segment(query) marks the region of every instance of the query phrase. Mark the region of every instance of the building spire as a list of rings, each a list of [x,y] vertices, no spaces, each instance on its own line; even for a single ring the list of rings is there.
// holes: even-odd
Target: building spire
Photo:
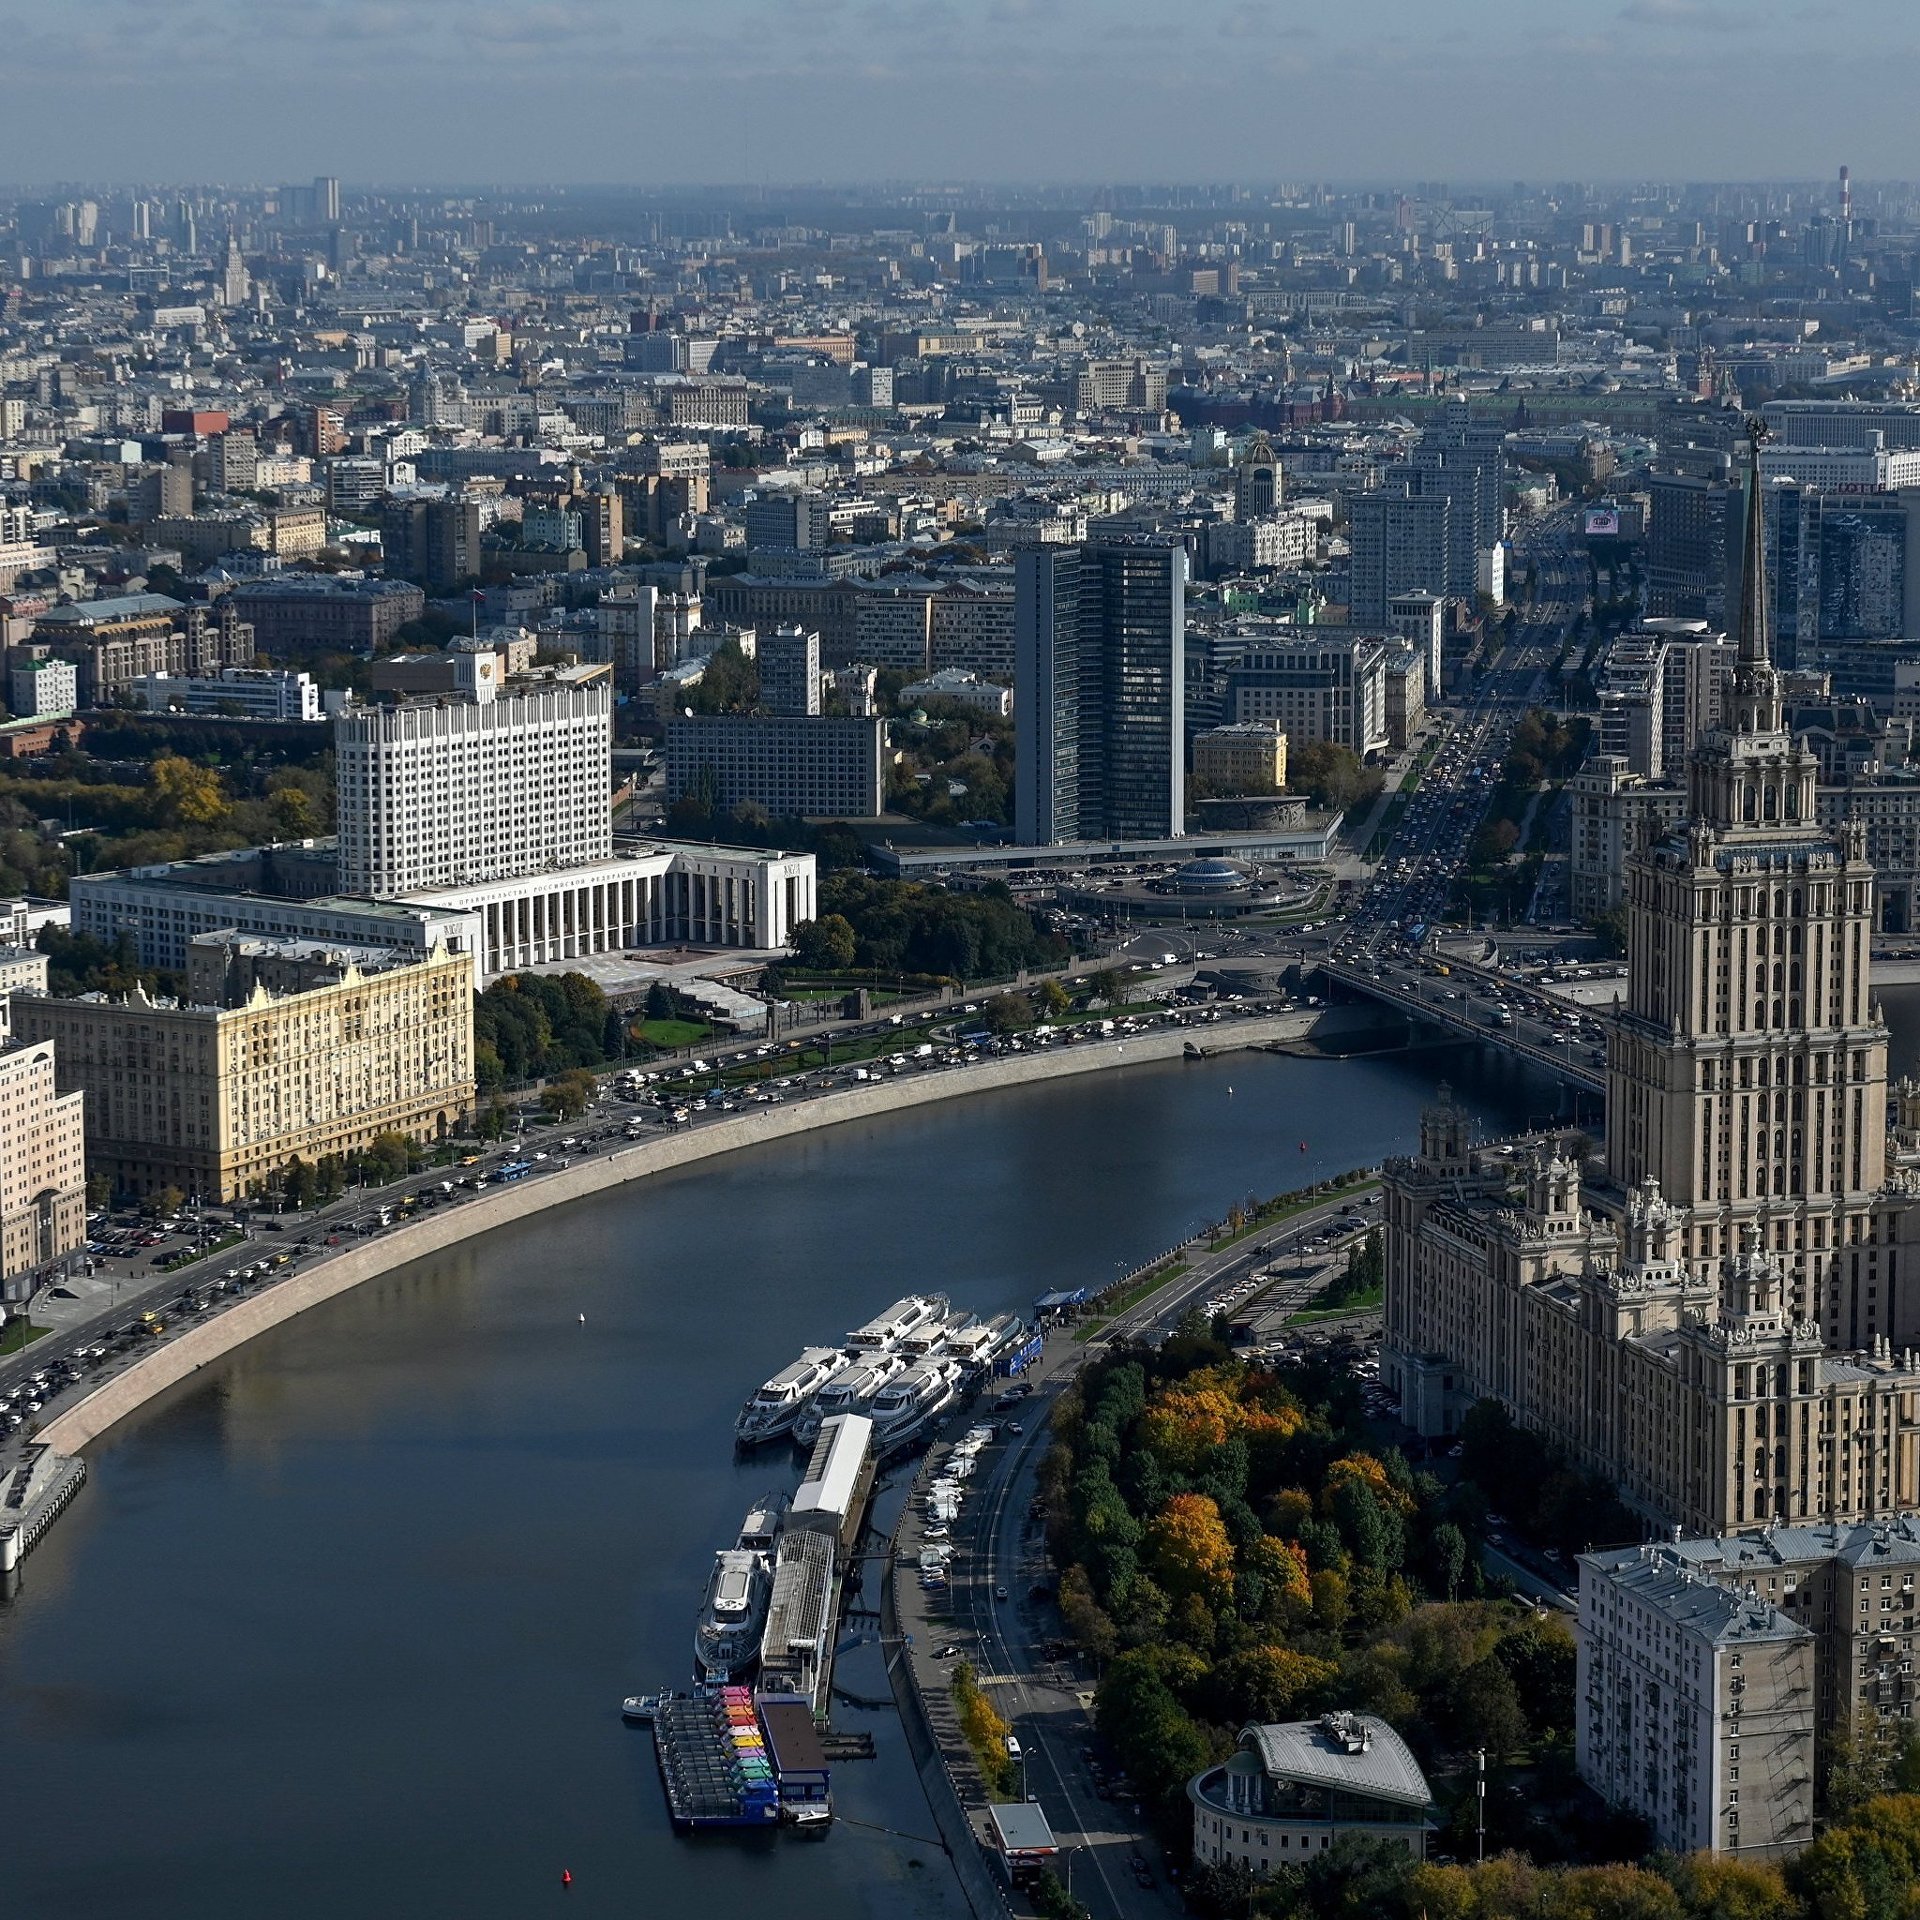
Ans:
[[[1764,513],[1759,451],[1768,429],[1756,416],[1747,420],[1746,433],[1750,449],[1743,544],[1737,662],[1743,666],[1771,667],[1770,608],[1768,603]]]
[[[1767,433],[1763,422],[1752,418],[1746,427],[1749,446],[1738,632],[1729,711],[1732,732],[1742,735],[1775,735],[1782,729],[1783,713],[1780,682],[1771,657],[1771,615],[1765,551],[1765,520],[1759,448]]]

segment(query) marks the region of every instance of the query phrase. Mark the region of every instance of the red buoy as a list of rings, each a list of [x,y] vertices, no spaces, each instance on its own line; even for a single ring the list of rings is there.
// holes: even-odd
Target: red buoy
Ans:
[[[1308,1143],[1302,1140],[1299,1144],[1299,1151],[1305,1153],[1308,1149]]]
[[[573,1877],[569,1869],[563,1869],[561,1878],[563,1887],[570,1887],[573,1881]]]

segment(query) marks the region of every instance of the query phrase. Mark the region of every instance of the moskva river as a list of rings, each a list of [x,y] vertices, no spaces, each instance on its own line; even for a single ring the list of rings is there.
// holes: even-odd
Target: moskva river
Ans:
[[[21,1591],[0,1609],[0,1910],[21,1920],[331,1920],[400,1914],[519,1920],[564,1898],[570,1915],[880,1920],[965,1914],[892,1712],[836,1707],[837,1724],[875,1730],[880,1758],[836,1771],[840,1820],[825,1843],[672,1835],[646,1734],[619,1721],[623,1693],[689,1678],[692,1628],[709,1566],[758,1491],[797,1479],[789,1452],[736,1461],[730,1424],[742,1398],[807,1343],[829,1342],[901,1293],[937,1290],[982,1313],[1027,1306],[1044,1288],[1101,1284],[1251,1194],[1263,1196],[1412,1145],[1419,1109],[1444,1074],[1492,1131],[1564,1114],[1557,1086],[1469,1048],[1342,1065],[1255,1054],[1135,1067],[923,1108],[732,1155],[529,1221],[407,1268],[295,1320],[158,1400],[91,1449],[91,1484],[26,1565]],[[885,1697],[877,1648],[862,1648],[838,1669],[855,1693]]]

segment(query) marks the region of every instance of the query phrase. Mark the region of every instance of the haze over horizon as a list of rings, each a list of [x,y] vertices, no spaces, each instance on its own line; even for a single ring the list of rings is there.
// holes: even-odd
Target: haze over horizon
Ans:
[[[1920,10],[1893,0],[1859,0],[1844,12],[1799,0],[1453,0],[1356,0],[1336,13],[1288,0],[1191,0],[1176,23],[1145,0],[980,0],[965,9],[924,0],[709,0],[699,15],[643,0],[287,0],[94,0],[84,14],[0,0],[0,178],[21,185],[73,179],[262,180],[327,172],[355,182],[670,184],[944,178],[978,182],[1133,180],[1812,180],[1848,161],[1859,182],[1917,171],[1897,115],[1862,111],[1920,73]],[[73,138],[76,87],[91,98],[83,149]]]

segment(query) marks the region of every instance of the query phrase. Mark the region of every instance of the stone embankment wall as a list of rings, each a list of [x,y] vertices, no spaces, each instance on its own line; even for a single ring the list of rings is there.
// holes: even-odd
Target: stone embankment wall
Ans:
[[[988,1059],[975,1066],[912,1072],[805,1099],[761,1106],[717,1122],[658,1135],[549,1173],[529,1175],[337,1252],[162,1343],[149,1355],[46,1423],[39,1437],[62,1454],[76,1452],[149,1399],[275,1325],[383,1273],[520,1218],[716,1155],[853,1120],[872,1118],[943,1100],[1142,1062],[1178,1058],[1190,1041],[1213,1053],[1320,1035],[1354,1026],[1353,1010],[1341,1008],[1236,1020],[1201,1029],[1160,1031]]]

